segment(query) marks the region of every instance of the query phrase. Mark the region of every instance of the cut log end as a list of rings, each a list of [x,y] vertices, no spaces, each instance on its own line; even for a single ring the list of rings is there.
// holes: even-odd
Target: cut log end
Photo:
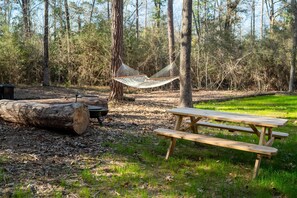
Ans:
[[[89,124],[89,116],[90,118],[88,107],[84,105],[80,105],[81,106],[78,106],[76,111],[74,112],[73,119],[73,129],[76,133],[80,135],[85,132]],[[72,105],[78,105],[77,103],[75,104],[75,103]]]

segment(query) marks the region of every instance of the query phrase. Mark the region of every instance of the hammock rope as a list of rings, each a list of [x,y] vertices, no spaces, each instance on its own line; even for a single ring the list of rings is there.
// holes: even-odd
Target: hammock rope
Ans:
[[[117,75],[113,79],[121,83],[131,87],[138,88],[152,88],[161,86],[169,83],[180,78],[177,76],[170,76],[170,72],[171,70],[175,70],[177,69],[176,64],[172,63],[161,70],[149,78],[149,77],[140,73],[139,71],[132,68],[124,64],[121,65],[116,74]]]

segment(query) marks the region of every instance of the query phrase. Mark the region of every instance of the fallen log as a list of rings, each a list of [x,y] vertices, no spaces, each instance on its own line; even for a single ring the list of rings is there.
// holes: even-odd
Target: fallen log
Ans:
[[[96,96],[92,97],[82,97],[76,98],[74,97],[70,98],[64,97],[66,98],[47,99],[43,99],[23,100],[19,100],[17,101],[24,102],[34,102],[46,104],[59,104],[72,103],[79,102],[77,103],[82,103],[88,105],[104,107],[104,108],[108,109],[108,100],[103,98],[100,98]]]
[[[0,118],[6,121],[18,123],[40,127],[44,128],[61,129],[70,131],[74,132],[79,135],[84,133],[88,126],[90,117],[87,105],[80,103],[53,104],[44,104],[35,102],[27,101],[4,100],[0,100]]]

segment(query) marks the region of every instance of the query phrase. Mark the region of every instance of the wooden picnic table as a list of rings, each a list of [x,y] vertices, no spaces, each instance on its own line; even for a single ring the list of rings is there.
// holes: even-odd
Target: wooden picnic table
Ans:
[[[166,129],[156,129],[155,131],[159,135],[166,136],[171,138],[171,142],[166,157],[167,160],[172,153],[176,143],[176,138],[185,139],[207,144],[224,147],[257,153],[257,157],[253,174],[253,178],[257,177],[262,155],[263,156],[270,156],[277,153],[277,149],[271,147],[274,141],[276,135],[287,137],[288,134],[279,132],[273,133],[272,128],[279,127],[285,125],[287,121],[286,119],[282,119],[276,118],[234,113],[222,112],[217,111],[192,108],[181,107],[168,110],[168,112],[176,116],[176,121],[174,130]],[[229,129],[229,131],[235,131],[233,130],[255,133],[259,138],[259,145],[242,142],[212,137],[208,137],[203,135],[183,132],[190,127],[194,133],[198,133],[197,128],[201,120],[208,120],[229,122],[234,123],[247,125],[250,128],[236,127],[238,126],[217,125],[207,122],[202,123],[207,126],[224,129]],[[191,118],[188,124],[188,128],[182,130],[181,125],[185,117]]]
[[[249,126],[259,138],[259,145],[269,145],[271,146],[274,140],[272,136],[272,128],[279,127],[285,125],[288,120],[287,119],[283,119],[253,115],[246,114],[242,114],[216,111],[182,107],[183,108],[176,108],[168,110],[168,112],[173,114],[177,116],[177,118],[175,130],[179,130],[183,117],[190,117],[191,121],[191,126],[193,130],[197,131],[197,129],[195,125],[199,120],[204,119],[219,121],[224,121],[244,124]],[[266,142],[265,135],[268,134],[268,139]],[[257,127],[262,127],[261,131],[258,130]]]

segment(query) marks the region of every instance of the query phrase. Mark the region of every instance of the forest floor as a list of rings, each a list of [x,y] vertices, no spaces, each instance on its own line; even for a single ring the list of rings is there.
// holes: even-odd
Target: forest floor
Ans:
[[[103,153],[112,152],[112,147],[106,146],[106,141],[111,142],[116,142],[125,138],[127,134],[138,137],[152,134],[154,129],[161,127],[173,127],[174,117],[166,113],[166,110],[178,105],[179,95],[179,91],[161,91],[141,92],[137,93],[128,89],[126,96],[136,99],[133,101],[127,101],[119,103],[109,103],[109,112],[103,123],[103,127],[99,125],[96,119],[92,119],[86,133],[80,136],[75,135],[59,131],[42,129],[30,126],[25,126],[13,123],[8,123],[0,120],[0,197],[10,197],[23,188],[29,189],[34,194],[38,197],[50,196],[55,191],[61,191],[61,185],[57,184],[64,180],[75,180],[80,171],[95,166]],[[49,98],[72,97],[78,92],[83,95],[98,95],[104,98],[108,96],[108,88],[79,88],[43,87],[17,87],[15,90],[15,99],[36,98]],[[237,91],[213,91],[197,90],[193,92],[193,101],[197,102],[208,100],[220,100],[253,95],[257,95],[258,93],[246,91],[241,92]],[[99,163],[104,164],[112,163],[112,157],[109,162],[103,160]],[[66,191],[62,194],[71,197],[71,192]]]

